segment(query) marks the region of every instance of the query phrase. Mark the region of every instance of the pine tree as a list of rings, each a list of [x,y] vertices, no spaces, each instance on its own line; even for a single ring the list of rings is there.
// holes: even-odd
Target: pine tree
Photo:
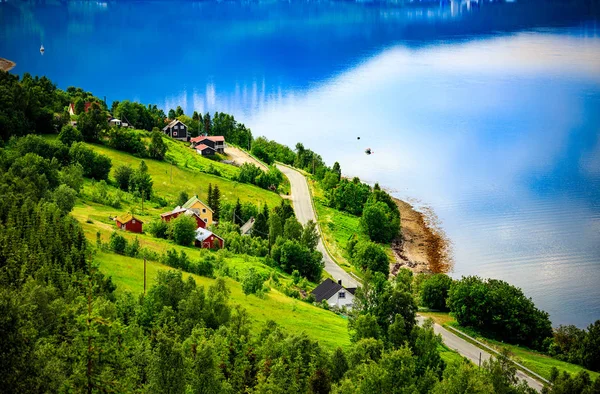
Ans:
[[[233,212],[233,219],[232,217],[233,223],[243,225],[241,215],[242,214],[241,209],[242,209],[241,204],[239,198],[238,198],[235,206]]]
[[[211,120],[210,113],[206,112],[208,113],[204,116],[204,131],[206,135],[208,135],[210,134],[211,126]]]
[[[220,211],[220,191],[218,185],[215,185],[212,191],[212,205],[210,205],[210,206],[213,211],[213,220],[219,221]]]
[[[213,207],[213,199],[212,184],[209,183],[207,194],[207,203],[210,208],[214,210]]]
[[[269,221],[268,223],[269,216],[269,212],[267,206],[265,202],[262,212],[257,215],[255,223],[254,223],[252,235],[256,237],[259,237],[264,239],[268,239],[269,227]]]

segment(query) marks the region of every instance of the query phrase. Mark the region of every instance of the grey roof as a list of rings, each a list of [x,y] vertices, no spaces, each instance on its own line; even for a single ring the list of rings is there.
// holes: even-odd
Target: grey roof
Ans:
[[[327,300],[330,298],[340,290],[344,288],[343,286],[329,278],[325,280],[310,293],[314,295],[317,302],[321,302],[323,300]]]
[[[212,235],[220,239],[222,239],[222,238],[208,230],[200,227],[196,231],[196,240],[201,242],[205,240],[211,236]]]
[[[253,228],[255,221],[255,220],[252,216],[245,224],[241,226],[240,231],[241,234],[244,235],[248,234],[251,229]]]

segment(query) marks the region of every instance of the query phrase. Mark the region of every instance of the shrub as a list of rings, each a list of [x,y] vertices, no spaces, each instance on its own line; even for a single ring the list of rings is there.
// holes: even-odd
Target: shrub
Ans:
[[[242,289],[245,295],[258,293],[262,290],[263,286],[264,280],[261,275],[257,272],[255,268],[250,267],[247,271],[242,280]]]
[[[163,133],[157,130],[153,130],[151,134],[151,141],[148,148],[148,152],[150,157],[157,160],[163,160],[167,151],[167,147],[163,140]]]
[[[398,235],[400,227],[400,220],[384,202],[379,201],[365,205],[360,222],[362,228],[372,241],[385,243],[389,242]]]
[[[185,215],[180,215],[175,219],[170,222],[171,228],[171,234],[173,239],[177,244],[185,246],[189,245],[194,241],[197,227],[196,221],[193,217]]]
[[[352,261],[356,266],[364,271],[369,270],[373,272],[380,272],[387,276],[389,273],[389,259],[382,247],[370,241],[360,241],[355,245]]]
[[[116,232],[113,232],[110,237],[109,244],[109,248],[116,253],[120,254],[124,254],[126,250],[127,246],[127,240],[121,235]]]
[[[69,147],[75,142],[79,142],[83,141],[83,137],[80,131],[70,125],[66,125],[62,127],[61,131],[58,136],[59,140],[64,144]]]
[[[452,283],[452,279],[448,276],[444,274],[434,274],[424,281],[421,286],[421,297],[422,305],[429,308],[444,311],[448,310],[446,303],[448,292]]]
[[[69,153],[72,163],[76,163],[81,165],[83,169],[83,176],[99,180],[107,180],[112,164],[110,158],[100,154],[98,154],[81,142],[72,143]]]
[[[75,204],[76,198],[77,193],[70,187],[65,184],[60,184],[53,194],[54,200],[63,213],[67,213],[72,210]]]
[[[121,190],[128,191],[131,177],[134,170],[128,165],[120,165],[114,170],[114,175],[117,185]]]

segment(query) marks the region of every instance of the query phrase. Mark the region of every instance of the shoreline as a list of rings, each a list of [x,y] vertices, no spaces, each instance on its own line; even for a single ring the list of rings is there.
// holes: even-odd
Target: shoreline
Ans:
[[[391,266],[391,274],[395,276],[400,268],[408,268],[415,273],[447,273],[452,269],[453,264],[451,243],[440,226],[439,220],[431,208],[426,208],[421,211],[417,210],[409,202],[393,197],[400,211],[401,221],[401,233],[392,243],[392,250],[396,261]]]
[[[2,58],[0,58],[0,70],[7,72],[14,68],[16,65],[16,63],[12,61]]]

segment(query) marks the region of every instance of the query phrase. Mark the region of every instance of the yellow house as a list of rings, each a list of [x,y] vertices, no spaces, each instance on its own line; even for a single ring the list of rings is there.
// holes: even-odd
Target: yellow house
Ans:
[[[213,222],[213,210],[205,203],[199,199],[196,195],[189,199],[182,207],[188,209],[194,210],[207,225],[211,225]]]

